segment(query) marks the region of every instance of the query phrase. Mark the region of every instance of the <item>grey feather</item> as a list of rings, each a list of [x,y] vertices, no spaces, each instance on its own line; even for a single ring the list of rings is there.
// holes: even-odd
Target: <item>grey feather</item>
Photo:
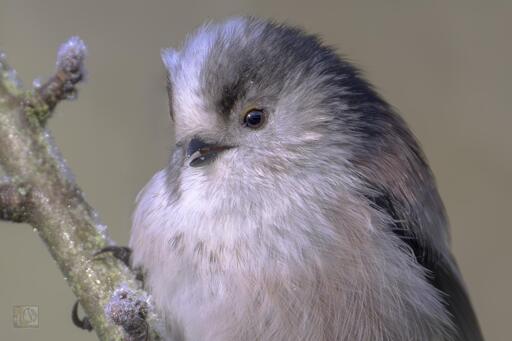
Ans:
[[[443,300],[455,326],[456,332],[454,340],[459,341],[471,340],[478,341],[483,341],[484,339],[480,329],[479,324],[465,287],[461,279],[460,274],[453,258],[451,260],[443,262],[441,261],[431,268],[430,274],[432,283],[435,287],[443,293]]]

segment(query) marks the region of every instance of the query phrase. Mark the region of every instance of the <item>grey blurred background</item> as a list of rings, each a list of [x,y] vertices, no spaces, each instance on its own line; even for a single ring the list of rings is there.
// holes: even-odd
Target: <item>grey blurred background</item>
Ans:
[[[186,1],[132,1],[0,0],[0,45],[28,86],[34,78],[51,74],[58,45],[71,35],[80,35],[89,46],[88,82],[81,86],[78,101],[61,103],[50,125],[56,140],[89,200],[109,226],[112,237],[120,244],[127,244],[134,197],[153,173],[164,166],[171,151],[172,127],[168,118],[163,69],[159,57],[160,47],[179,46],[185,35],[204,21],[240,14],[249,14],[280,19],[318,33],[358,65],[386,99],[398,109],[421,141],[437,179],[452,225],[453,248],[465,278],[487,340],[511,340],[509,329],[512,314],[511,225],[508,214],[512,207],[511,101],[512,61],[511,28],[512,2],[432,1],[266,1],[260,0]],[[29,226],[0,223],[0,340],[96,340],[95,334],[77,330],[70,322],[71,307],[75,299],[45,247]],[[13,305],[39,306],[39,329],[15,329],[12,322]]]

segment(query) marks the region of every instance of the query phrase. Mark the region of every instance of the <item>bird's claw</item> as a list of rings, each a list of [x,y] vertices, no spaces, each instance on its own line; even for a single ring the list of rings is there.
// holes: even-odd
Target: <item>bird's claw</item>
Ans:
[[[93,329],[92,325],[88,317],[86,316],[82,319],[78,316],[78,312],[79,300],[77,300],[73,306],[72,313],[72,321],[74,325],[81,329],[89,331],[92,331]]]
[[[132,251],[129,247],[119,246],[111,245],[113,246],[109,246],[105,247],[93,254],[94,259],[95,258],[103,254],[108,253],[112,253],[113,256],[118,259],[122,261],[127,267],[131,268],[130,262],[130,258],[132,253]]]
[[[132,252],[131,248],[124,246],[117,246],[113,245],[105,247],[93,254],[94,258],[106,253],[112,253],[113,256],[121,261],[136,274],[136,279],[141,282],[144,282],[143,274],[140,271],[140,269],[133,269],[131,265],[131,256]]]

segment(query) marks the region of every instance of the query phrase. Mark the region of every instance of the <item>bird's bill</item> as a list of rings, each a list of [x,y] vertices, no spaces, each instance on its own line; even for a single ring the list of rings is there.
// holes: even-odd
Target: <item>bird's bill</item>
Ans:
[[[218,154],[223,151],[230,149],[233,146],[225,146],[206,142],[202,139],[198,137],[193,137],[188,145],[186,157],[190,160],[188,164],[192,167],[198,167],[203,166],[209,164],[214,161]]]

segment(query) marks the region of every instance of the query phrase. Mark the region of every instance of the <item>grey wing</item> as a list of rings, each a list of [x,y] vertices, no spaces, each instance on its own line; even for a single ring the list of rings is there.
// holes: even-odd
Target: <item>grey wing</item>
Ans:
[[[427,263],[422,265],[428,269],[431,273],[430,281],[436,288],[442,292],[445,299],[446,306],[451,316],[458,333],[453,339],[457,341],[482,341],[484,340],[475,314],[470,301],[468,294],[462,281],[455,261],[452,256],[449,261],[451,264],[445,261],[432,264]]]
[[[474,311],[454,258],[450,255],[450,259],[443,259],[435,255],[433,249],[421,243],[411,232],[412,228],[396,222],[390,229],[405,243],[412,249],[419,264],[425,268],[428,274],[427,279],[435,288],[441,292],[444,299],[444,305],[451,316],[453,324],[456,329],[456,335],[452,335],[450,340],[457,341],[482,341],[484,340]],[[397,222],[401,221],[393,204],[393,200],[389,196],[381,193],[378,197],[370,198],[374,205],[380,210],[386,213]]]

